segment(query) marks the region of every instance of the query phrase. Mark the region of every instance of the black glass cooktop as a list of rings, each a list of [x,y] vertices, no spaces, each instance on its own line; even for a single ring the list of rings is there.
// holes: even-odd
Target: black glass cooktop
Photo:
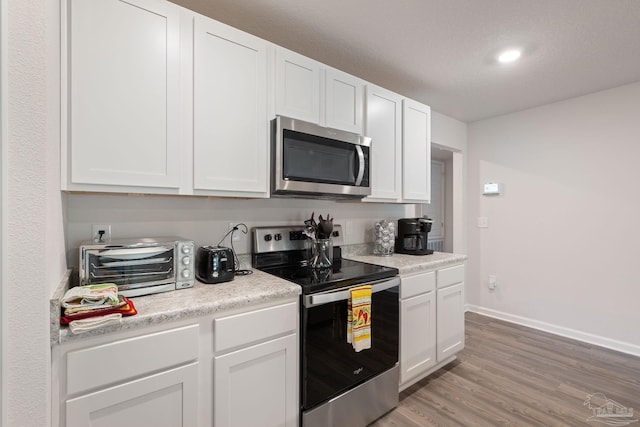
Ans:
[[[303,294],[310,294],[328,290],[357,285],[394,277],[399,274],[398,269],[351,260],[343,259],[333,263],[333,267],[325,269],[314,269],[310,267],[289,266],[269,267],[264,267],[259,269],[265,272],[301,285]]]

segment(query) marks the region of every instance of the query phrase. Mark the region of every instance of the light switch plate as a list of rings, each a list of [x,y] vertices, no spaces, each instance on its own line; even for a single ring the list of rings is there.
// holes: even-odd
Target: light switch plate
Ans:
[[[489,228],[488,217],[478,217],[477,222],[478,229],[479,228]]]

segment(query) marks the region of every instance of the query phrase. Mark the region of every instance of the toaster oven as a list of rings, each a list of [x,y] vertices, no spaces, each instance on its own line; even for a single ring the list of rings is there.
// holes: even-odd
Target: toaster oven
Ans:
[[[193,287],[194,283],[194,242],[177,237],[161,237],[156,238],[116,239],[104,243],[82,242],[79,248],[79,276],[81,285],[108,283],[113,283],[117,285],[119,294],[124,296],[131,297]]]

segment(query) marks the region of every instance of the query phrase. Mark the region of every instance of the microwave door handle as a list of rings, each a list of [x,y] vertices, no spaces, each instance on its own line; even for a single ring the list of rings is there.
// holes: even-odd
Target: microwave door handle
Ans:
[[[349,299],[350,297],[350,289],[335,291],[306,296],[304,302],[304,306],[308,308],[312,307]],[[372,294],[386,290],[400,285],[400,278],[396,277],[391,279],[387,279],[373,283],[371,290]]]
[[[356,179],[355,186],[360,186],[362,182],[364,176],[365,168],[365,160],[363,151],[361,145],[357,145],[355,146],[358,157],[358,164],[359,164],[357,177]]]

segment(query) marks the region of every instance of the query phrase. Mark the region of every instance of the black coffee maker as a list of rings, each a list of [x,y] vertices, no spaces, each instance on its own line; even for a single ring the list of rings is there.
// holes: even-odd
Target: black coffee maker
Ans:
[[[427,248],[427,238],[428,234],[431,230],[432,220],[426,217],[421,218],[403,218],[398,220],[398,224],[397,235],[395,245],[395,253],[415,255],[428,255],[433,253],[433,250]]]

